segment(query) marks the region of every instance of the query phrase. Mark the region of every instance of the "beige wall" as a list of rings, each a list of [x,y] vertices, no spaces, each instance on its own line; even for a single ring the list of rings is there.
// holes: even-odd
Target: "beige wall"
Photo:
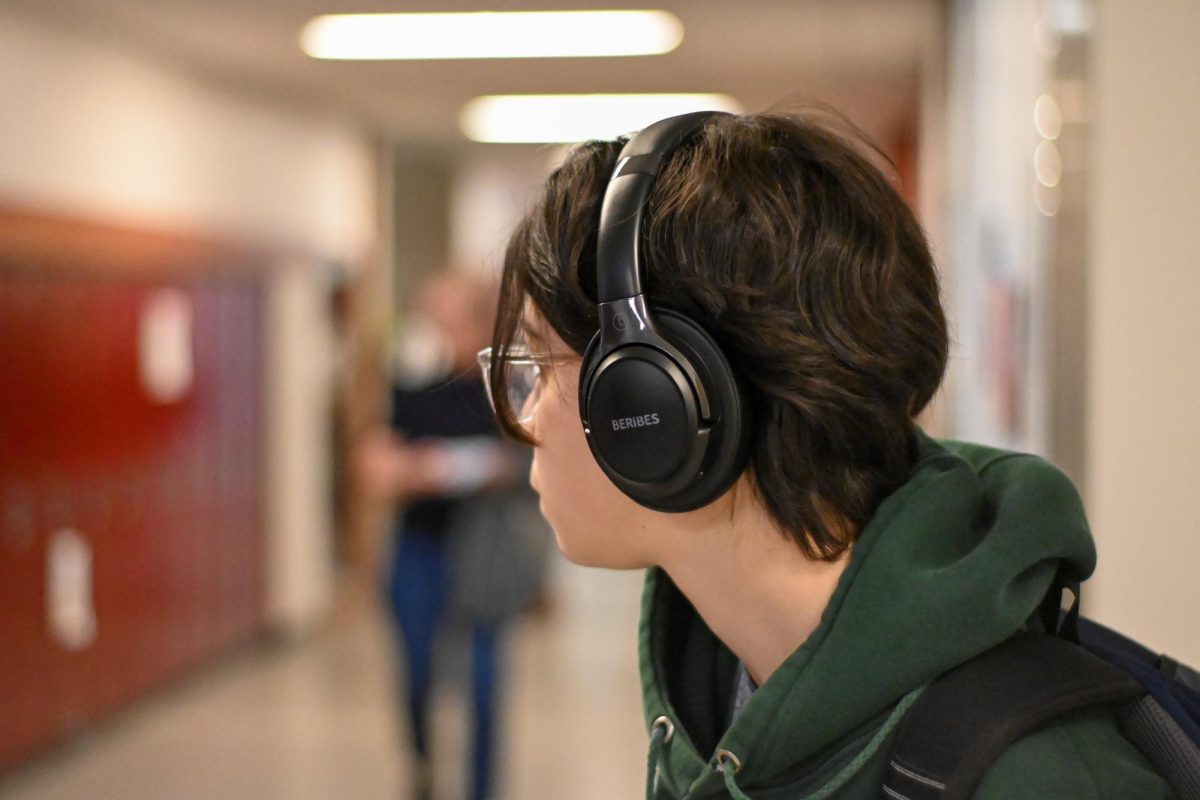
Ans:
[[[1089,229],[1088,499],[1102,562],[1092,586],[1090,613],[1183,660],[1200,665],[1200,436],[1200,181],[1200,52],[1195,43],[1200,31],[1200,2],[1101,0],[1092,70],[1095,104],[1093,180]]]
[[[372,244],[375,229],[374,154],[354,127],[300,109],[277,106],[94,41],[0,12],[0,97],[5,102],[0,117],[0,201],[71,214],[137,222],[280,245],[326,257],[355,260]]]
[[[370,138],[350,125],[298,108],[279,105],[94,40],[0,13],[0,204],[230,240],[298,255],[271,275],[265,321],[267,348],[266,600],[269,619],[281,630],[302,631],[320,619],[329,603],[332,587],[332,522],[328,488],[332,342],[325,282],[328,262],[359,266],[377,245],[378,154]]]

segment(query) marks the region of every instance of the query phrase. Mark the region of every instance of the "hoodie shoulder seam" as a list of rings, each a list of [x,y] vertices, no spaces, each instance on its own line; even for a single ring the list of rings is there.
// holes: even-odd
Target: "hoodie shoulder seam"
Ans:
[[[980,465],[977,471],[977,475],[982,475],[986,471],[997,464],[1006,461],[1016,459],[1033,459],[1041,461],[1039,457],[1032,454],[1017,452],[1005,451],[997,454],[989,458]]]

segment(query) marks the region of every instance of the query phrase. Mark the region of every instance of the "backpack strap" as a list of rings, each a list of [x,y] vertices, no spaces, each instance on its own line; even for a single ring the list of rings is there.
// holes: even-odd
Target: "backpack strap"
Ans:
[[[882,789],[885,800],[968,800],[990,766],[1012,744],[1041,725],[1065,713],[1137,697],[1146,691],[1124,671],[1066,640],[1049,634],[1022,633],[939,677],[922,694],[900,723]]]

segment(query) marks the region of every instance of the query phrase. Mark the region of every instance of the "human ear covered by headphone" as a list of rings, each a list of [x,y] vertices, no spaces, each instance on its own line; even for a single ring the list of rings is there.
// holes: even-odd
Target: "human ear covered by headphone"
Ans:
[[[722,112],[704,111],[664,119],[643,129],[624,145],[606,189],[600,216],[597,253],[597,299],[600,326],[584,353],[579,382],[579,410],[589,448],[602,470],[622,492],[643,506],[664,512],[684,512],[707,505],[722,495],[743,472],[749,457],[753,423],[746,386],[710,334],[691,318],[666,308],[652,308],[644,294],[641,242],[649,198],[659,174],[673,152]]]

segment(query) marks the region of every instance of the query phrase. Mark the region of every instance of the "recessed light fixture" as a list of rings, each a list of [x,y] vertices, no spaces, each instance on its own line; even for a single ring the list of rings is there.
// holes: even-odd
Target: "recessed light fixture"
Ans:
[[[732,97],[720,94],[580,94],[576,95],[501,95],[477,97],[466,104],[459,115],[460,128],[467,137],[478,142],[513,143],[550,143],[573,142],[596,138],[607,139],[639,129],[661,118],[699,110],[717,110],[738,112],[742,109]]]
[[[347,60],[465,59],[628,56],[666,53],[678,46],[683,36],[682,22],[670,12],[656,10],[607,11],[416,13],[323,15],[311,19],[301,31],[300,42],[302,50],[313,58]]]

